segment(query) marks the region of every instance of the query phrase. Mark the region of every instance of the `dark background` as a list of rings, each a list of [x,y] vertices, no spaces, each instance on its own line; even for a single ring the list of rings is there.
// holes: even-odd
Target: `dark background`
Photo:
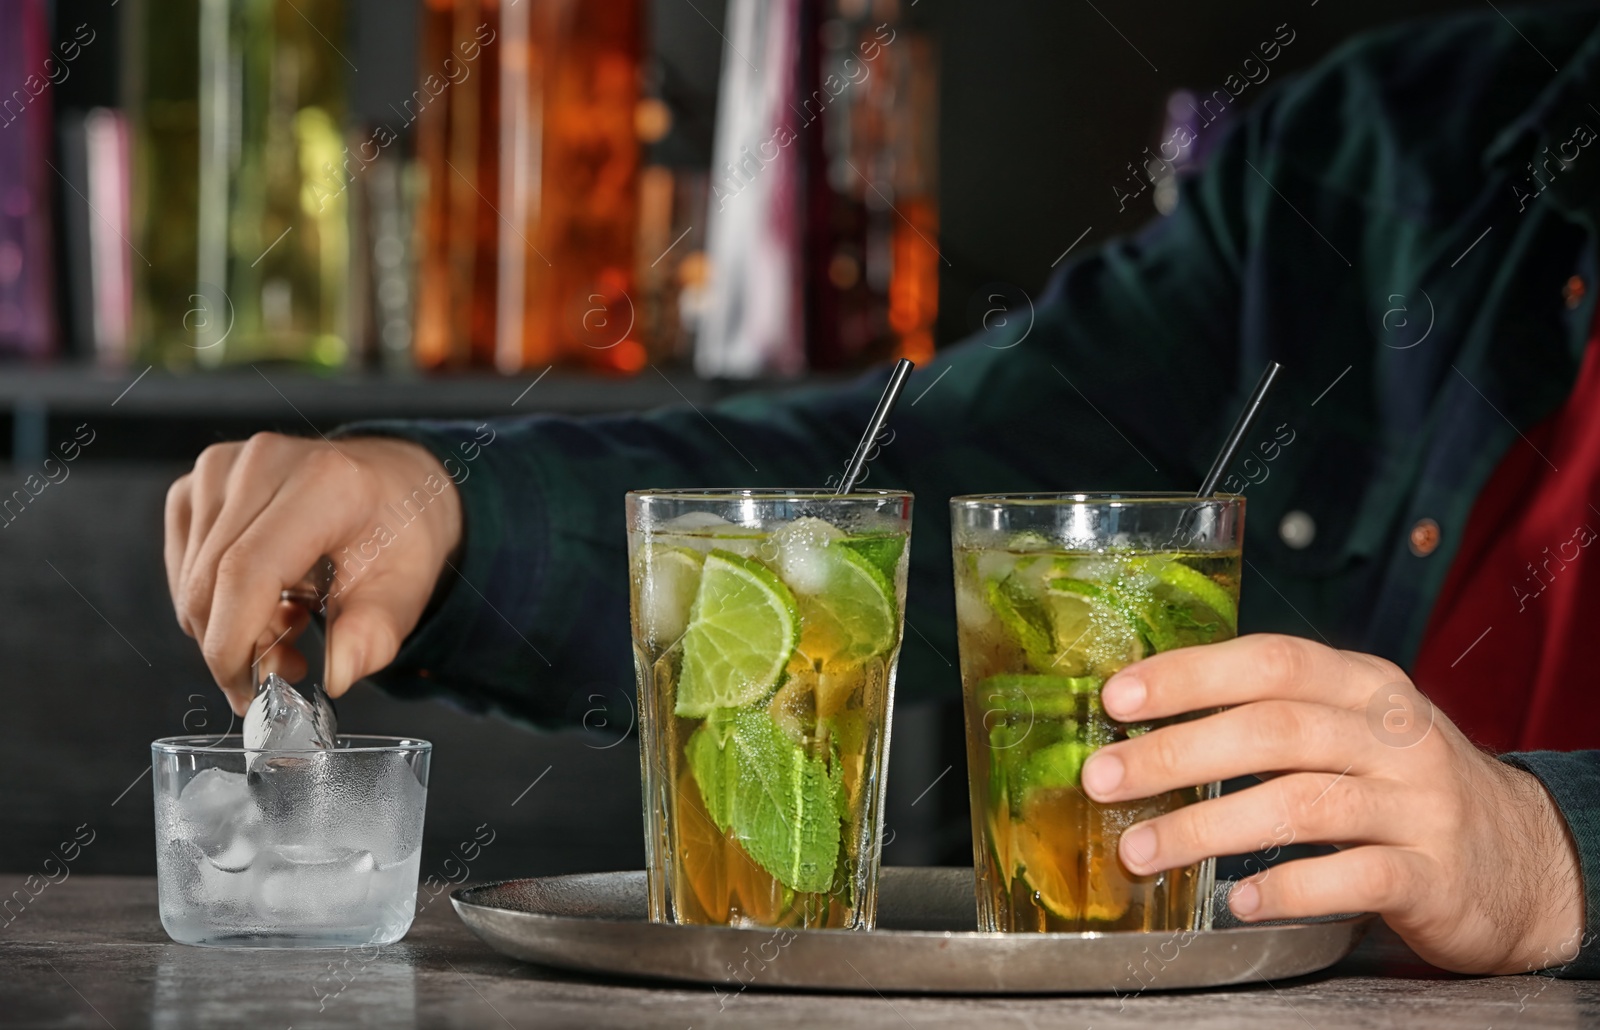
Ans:
[[[160,556],[165,488],[206,444],[263,429],[300,433],[375,414],[485,416],[506,410],[525,382],[392,383],[356,377],[319,383],[290,375],[272,386],[247,373],[173,379],[157,373],[118,399],[136,375],[0,367],[0,492],[21,484],[49,447],[86,422],[97,435],[64,482],[49,488],[0,537],[0,869],[35,873],[52,848],[86,822],[97,837],[73,867],[84,872],[151,873],[154,864],[148,742],[156,737],[226,729],[228,709],[172,615]],[[1274,81],[1311,63],[1363,28],[1455,9],[1495,17],[1482,0],[1248,0],[1203,4],[1168,0],[921,0],[909,14],[941,41],[941,343],[969,333],[969,301],[986,284],[1005,281],[1037,296],[1058,256],[1087,229],[1079,250],[1153,218],[1150,191],[1119,213],[1111,188],[1161,131],[1166,96],[1178,87],[1210,92],[1285,23],[1296,37],[1272,65]],[[435,871],[453,845],[487,822],[498,836],[470,871],[476,879],[643,865],[636,738],[615,735],[632,724],[624,684],[593,700],[588,732],[538,733],[434,704],[405,704],[362,687],[340,705],[341,723],[349,731],[419,735],[436,742],[424,872]],[[948,704],[901,708],[895,724],[886,861],[964,863],[970,859],[958,709]],[[721,39],[722,2],[655,0],[652,22],[661,81],[684,113],[660,157],[685,164],[707,159]],[[413,0],[357,0],[357,110],[376,113],[411,87]],[[662,383],[599,384],[552,374],[517,410],[597,411],[648,407],[677,400]],[[116,46],[96,43],[54,95],[58,109],[117,102]],[[115,44],[117,11],[104,0],[60,0],[58,36],[87,20]],[[679,382],[698,404],[728,387]]]

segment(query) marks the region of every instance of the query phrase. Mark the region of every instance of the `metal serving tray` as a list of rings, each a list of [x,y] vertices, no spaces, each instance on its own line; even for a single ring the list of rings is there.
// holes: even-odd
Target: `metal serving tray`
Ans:
[[[776,931],[772,929],[655,924],[647,921],[645,873],[633,871],[512,880],[456,890],[451,897],[457,913],[478,936],[501,953],[546,966],[586,973],[757,988],[924,993],[1129,993],[1274,980],[1315,972],[1340,960],[1360,942],[1370,915],[1343,916],[1297,923],[1240,927],[1222,903],[1216,910],[1217,930],[1183,933],[994,934],[977,932],[971,868],[887,867],[880,873],[878,929],[868,932],[837,930]]]

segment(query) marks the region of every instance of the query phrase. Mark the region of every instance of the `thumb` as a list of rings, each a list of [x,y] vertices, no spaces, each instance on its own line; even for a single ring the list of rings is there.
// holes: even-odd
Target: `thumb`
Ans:
[[[339,698],[358,680],[385,667],[393,661],[404,638],[416,620],[415,612],[407,616],[370,591],[345,597],[336,616],[328,627],[326,690],[330,697]]]

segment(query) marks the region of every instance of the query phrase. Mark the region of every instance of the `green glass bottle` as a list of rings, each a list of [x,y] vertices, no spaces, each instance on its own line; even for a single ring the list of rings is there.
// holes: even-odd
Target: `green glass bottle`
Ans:
[[[199,173],[196,272],[198,293],[211,309],[218,307],[208,288],[220,286],[223,310],[192,320],[195,352],[202,367],[277,359],[335,368],[345,361],[348,340],[349,188],[356,169],[344,144],[348,72],[354,68],[345,52],[346,4],[341,0],[296,3],[292,0],[199,0]]]
[[[195,286],[198,201],[198,95],[199,85],[198,0],[128,0],[124,33],[124,70],[130,128],[130,203],[134,256],[130,260],[135,282],[134,332],[139,358],[150,364],[181,368],[195,363],[196,325],[211,318],[210,305],[223,303],[219,287],[208,302]]]

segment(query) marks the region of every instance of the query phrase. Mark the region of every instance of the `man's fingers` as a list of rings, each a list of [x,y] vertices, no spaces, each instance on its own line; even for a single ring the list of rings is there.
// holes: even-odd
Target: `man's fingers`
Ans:
[[[193,625],[194,619],[192,609],[197,600],[186,584],[195,559],[224,503],[228,478],[241,444],[229,442],[210,446],[197,457],[194,469],[189,475],[190,483],[189,525],[185,537],[185,548],[180,571],[181,602],[197,636],[203,636],[203,628]]]
[[[1211,856],[1234,854],[1259,854],[1294,843],[1401,844],[1412,829],[1406,807],[1411,797],[1402,786],[1386,781],[1318,773],[1293,773],[1236,793],[1189,805],[1129,828],[1119,839],[1119,859],[1132,872],[1141,875],[1193,865]]]
[[[204,637],[216,578],[216,567],[221,556],[268,505],[284,484],[288,475],[303,460],[304,451],[274,434],[260,433],[236,448],[223,489],[224,499],[213,515],[204,539],[191,551],[192,557],[184,571],[188,613],[197,634]]]
[[[168,491],[164,511],[164,542],[163,555],[169,586],[169,592],[180,627],[191,637],[195,635],[186,619],[181,601],[182,570],[191,513],[192,476],[186,474],[175,481]]]
[[[263,677],[268,673],[275,673],[292,683],[299,682],[306,674],[308,668],[305,656],[296,648],[296,643],[310,625],[311,615],[302,604],[285,602],[280,603],[271,621],[254,643],[253,654],[258,664],[257,677]]]
[[[1232,888],[1229,904],[1235,915],[1249,921],[1305,917],[1358,912],[1386,913],[1404,909],[1437,888],[1429,874],[1427,861],[1412,851],[1388,846],[1361,846],[1326,856],[1285,862],[1249,878]]]
[[[333,668],[333,694],[390,660],[423,611],[446,557],[460,540],[460,504],[436,458],[417,445],[377,438],[341,442],[339,446],[263,434],[246,443],[211,447],[168,495],[165,559],[182,626],[200,641],[205,661],[237,712],[242,712],[255,691],[249,671],[256,649],[268,650],[265,668],[293,678],[304,676],[304,662],[290,647],[300,628],[277,640],[288,624],[273,621],[280,589],[297,582],[321,555],[344,555],[335,591],[352,603],[346,641]],[[396,509],[377,505],[380,496],[405,493],[404,508],[419,496],[429,518],[394,523]],[[369,608],[361,608],[363,594],[371,591]]]
[[[1169,725],[1098,749],[1084,764],[1082,779],[1085,792],[1098,801],[1107,802],[1149,797],[1168,791],[1271,770],[1293,770],[1366,773],[1374,767],[1371,759],[1378,746],[1362,714],[1308,702],[1267,700],[1247,704],[1201,718]]]
[[[293,645],[309,626],[311,614],[301,605],[282,601],[272,613],[271,620],[252,644],[250,655],[253,663],[260,663],[254,672],[263,677],[268,673],[275,673],[292,683],[303,680],[308,668],[305,658]],[[242,717],[253,699],[258,682],[252,674],[221,686],[234,712]]]
[[[400,645],[417,621],[420,611],[410,598],[417,595],[406,591],[373,589],[371,584],[363,584],[366,589],[354,590],[338,601],[338,614],[328,630],[329,647],[326,690],[331,697],[340,697],[359,679],[388,665],[396,655]]]
[[[1385,668],[1379,660],[1353,656],[1301,638],[1272,634],[1255,634],[1208,646],[1177,649],[1144,659],[1115,674],[1105,685],[1101,696],[1107,712],[1121,721],[1140,721],[1270,698],[1314,702],[1350,709],[1363,708],[1383,675],[1402,681],[1405,675],[1397,667]]]
[[[335,544],[352,536],[359,517],[358,484],[350,481],[344,490],[316,490],[290,485],[281,490],[232,545],[219,556],[209,618],[202,640],[202,651],[214,677],[224,689],[248,690],[252,646],[272,617],[282,589],[299,581],[319,557],[333,549]],[[314,477],[329,475],[327,460],[315,458],[315,450],[305,458],[301,476]],[[308,517],[307,505],[317,507],[316,517]]]
[[[269,673],[274,673],[290,683],[299,683],[306,675],[309,668],[307,658],[295,647],[285,642],[279,644],[275,649],[261,659],[258,668],[260,674],[263,678]]]

